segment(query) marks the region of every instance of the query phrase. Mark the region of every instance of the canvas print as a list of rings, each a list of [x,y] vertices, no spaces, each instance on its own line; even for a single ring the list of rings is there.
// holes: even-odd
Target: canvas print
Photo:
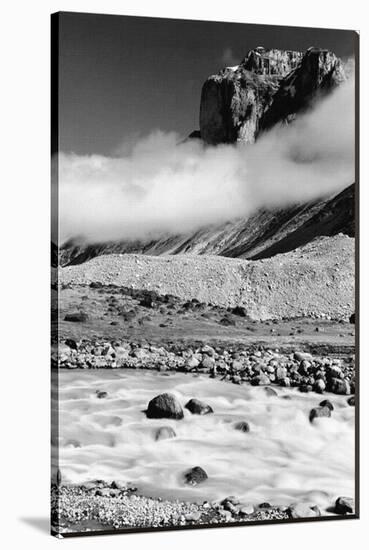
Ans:
[[[52,426],[51,531],[57,536],[353,518],[358,517],[357,362],[358,322],[356,300],[358,170],[357,112],[358,34],[353,31],[73,13],[52,15],[52,344],[51,348]]]

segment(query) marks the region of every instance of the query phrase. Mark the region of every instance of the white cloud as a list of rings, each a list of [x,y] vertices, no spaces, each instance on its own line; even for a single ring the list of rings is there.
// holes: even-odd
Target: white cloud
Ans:
[[[177,234],[195,230],[203,226],[249,215],[261,207],[281,206],[289,203],[308,200],[340,190],[354,181],[354,84],[351,80],[341,86],[327,98],[318,102],[313,110],[299,118],[289,126],[277,127],[264,135],[253,145],[224,145],[216,147],[205,147],[196,140],[178,144],[181,138],[173,133],[155,132],[127,148],[123,147],[119,157],[108,157],[99,155],[83,156],[61,153],[59,157],[59,189],[60,229],[62,241],[80,235],[92,242],[121,239],[149,239],[162,234]]]

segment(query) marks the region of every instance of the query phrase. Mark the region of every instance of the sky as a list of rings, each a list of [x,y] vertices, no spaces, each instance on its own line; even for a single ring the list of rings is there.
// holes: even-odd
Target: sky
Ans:
[[[267,48],[293,49],[303,51],[312,46],[329,49],[341,57],[351,57],[354,52],[354,33],[350,31],[226,23],[69,13],[62,13],[60,17],[59,82],[59,150],[65,153],[115,155],[122,143],[136,142],[154,131],[175,132],[184,137],[198,128],[201,88],[207,77],[225,66],[238,64],[249,50],[261,45]]]

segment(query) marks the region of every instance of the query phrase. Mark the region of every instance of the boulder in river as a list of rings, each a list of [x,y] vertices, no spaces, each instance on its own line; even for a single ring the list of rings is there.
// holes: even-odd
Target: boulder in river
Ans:
[[[325,406],[323,407],[318,407],[314,408],[310,411],[309,418],[310,422],[313,422],[315,418],[324,417],[331,417],[331,410],[329,407]]]
[[[186,484],[193,485],[193,486],[203,482],[207,479],[208,479],[208,476],[204,469],[198,466],[196,466],[187,471],[184,475]]]
[[[319,403],[320,407],[328,407],[332,412],[334,409],[334,407],[331,401],[327,399],[324,400]]]
[[[355,508],[354,499],[349,497],[338,497],[335,503],[335,508],[334,510],[336,514],[349,514],[354,513]]]
[[[192,414],[204,415],[207,414],[215,412],[213,410],[210,406],[203,402],[197,399],[193,398],[186,403],[185,408],[189,410]]]
[[[272,388],[268,386],[267,385],[264,389],[267,396],[268,395],[270,397],[274,397],[278,396],[278,393]]]
[[[154,398],[149,402],[148,407],[146,411],[146,416],[149,418],[169,418],[178,420],[183,418],[183,410],[181,405],[178,400],[173,394],[168,393],[164,393],[159,395]]]
[[[167,439],[175,438],[176,434],[173,428],[169,426],[165,426],[161,427],[156,431],[155,438],[156,441]]]
[[[236,423],[235,426],[234,426],[236,430],[247,433],[248,432],[250,431],[250,427],[248,423],[249,422],[244,421],[240,421]]]
[[[98,390],[96,390],[96,394],[97,398],[102,399],[102,398],[106,398],[108,394],[106,391]]]

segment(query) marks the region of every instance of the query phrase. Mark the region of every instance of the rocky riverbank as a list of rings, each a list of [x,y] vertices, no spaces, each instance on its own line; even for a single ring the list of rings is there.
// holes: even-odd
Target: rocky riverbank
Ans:
[[[101,481],[96,481],[77,486],[53,485],[51,493],[52,513],[52,528],[58,533],[113,529],[152,528],[199,525],[212,525],[230,523],[234,524],[247,522],[294,519],[320,517],[325,513],[317,506],[301,503],[290,506],[273,506],[268,503],[261,503],[257,506],[240,502],[234,497],[229,497],[219,502],[190,503],[177,500],[171,501],[158,498],[150,498],[136,494],[136,489],[124,487],[115,482],[108,484]],[[352,499],[341,497],[333,503],[331,512],[342,515],[353,514],[354,504]]]
[[[338,357],[315,355],[297,350],[288,353],[275,349],[266,349],[261,346],[245,348],[236,344],[232,347],[202,345],[198,347],[192,347],[177,343],[167,347],[121,341],[91,341],[66,339],[54,348],[52,355],[52,366],[62,368],[73,369],[77,368],[86,369],[107,368],[153,369],[160,371],[174,371],[207,374],[213,378],[218,378],[237,384],[249,383],[259,386],[273,385],[298,388],[302,392],[314,391],[320,394],[327,392],[343,395],[351,395],[355,393],[355,359],[353,355]]]

